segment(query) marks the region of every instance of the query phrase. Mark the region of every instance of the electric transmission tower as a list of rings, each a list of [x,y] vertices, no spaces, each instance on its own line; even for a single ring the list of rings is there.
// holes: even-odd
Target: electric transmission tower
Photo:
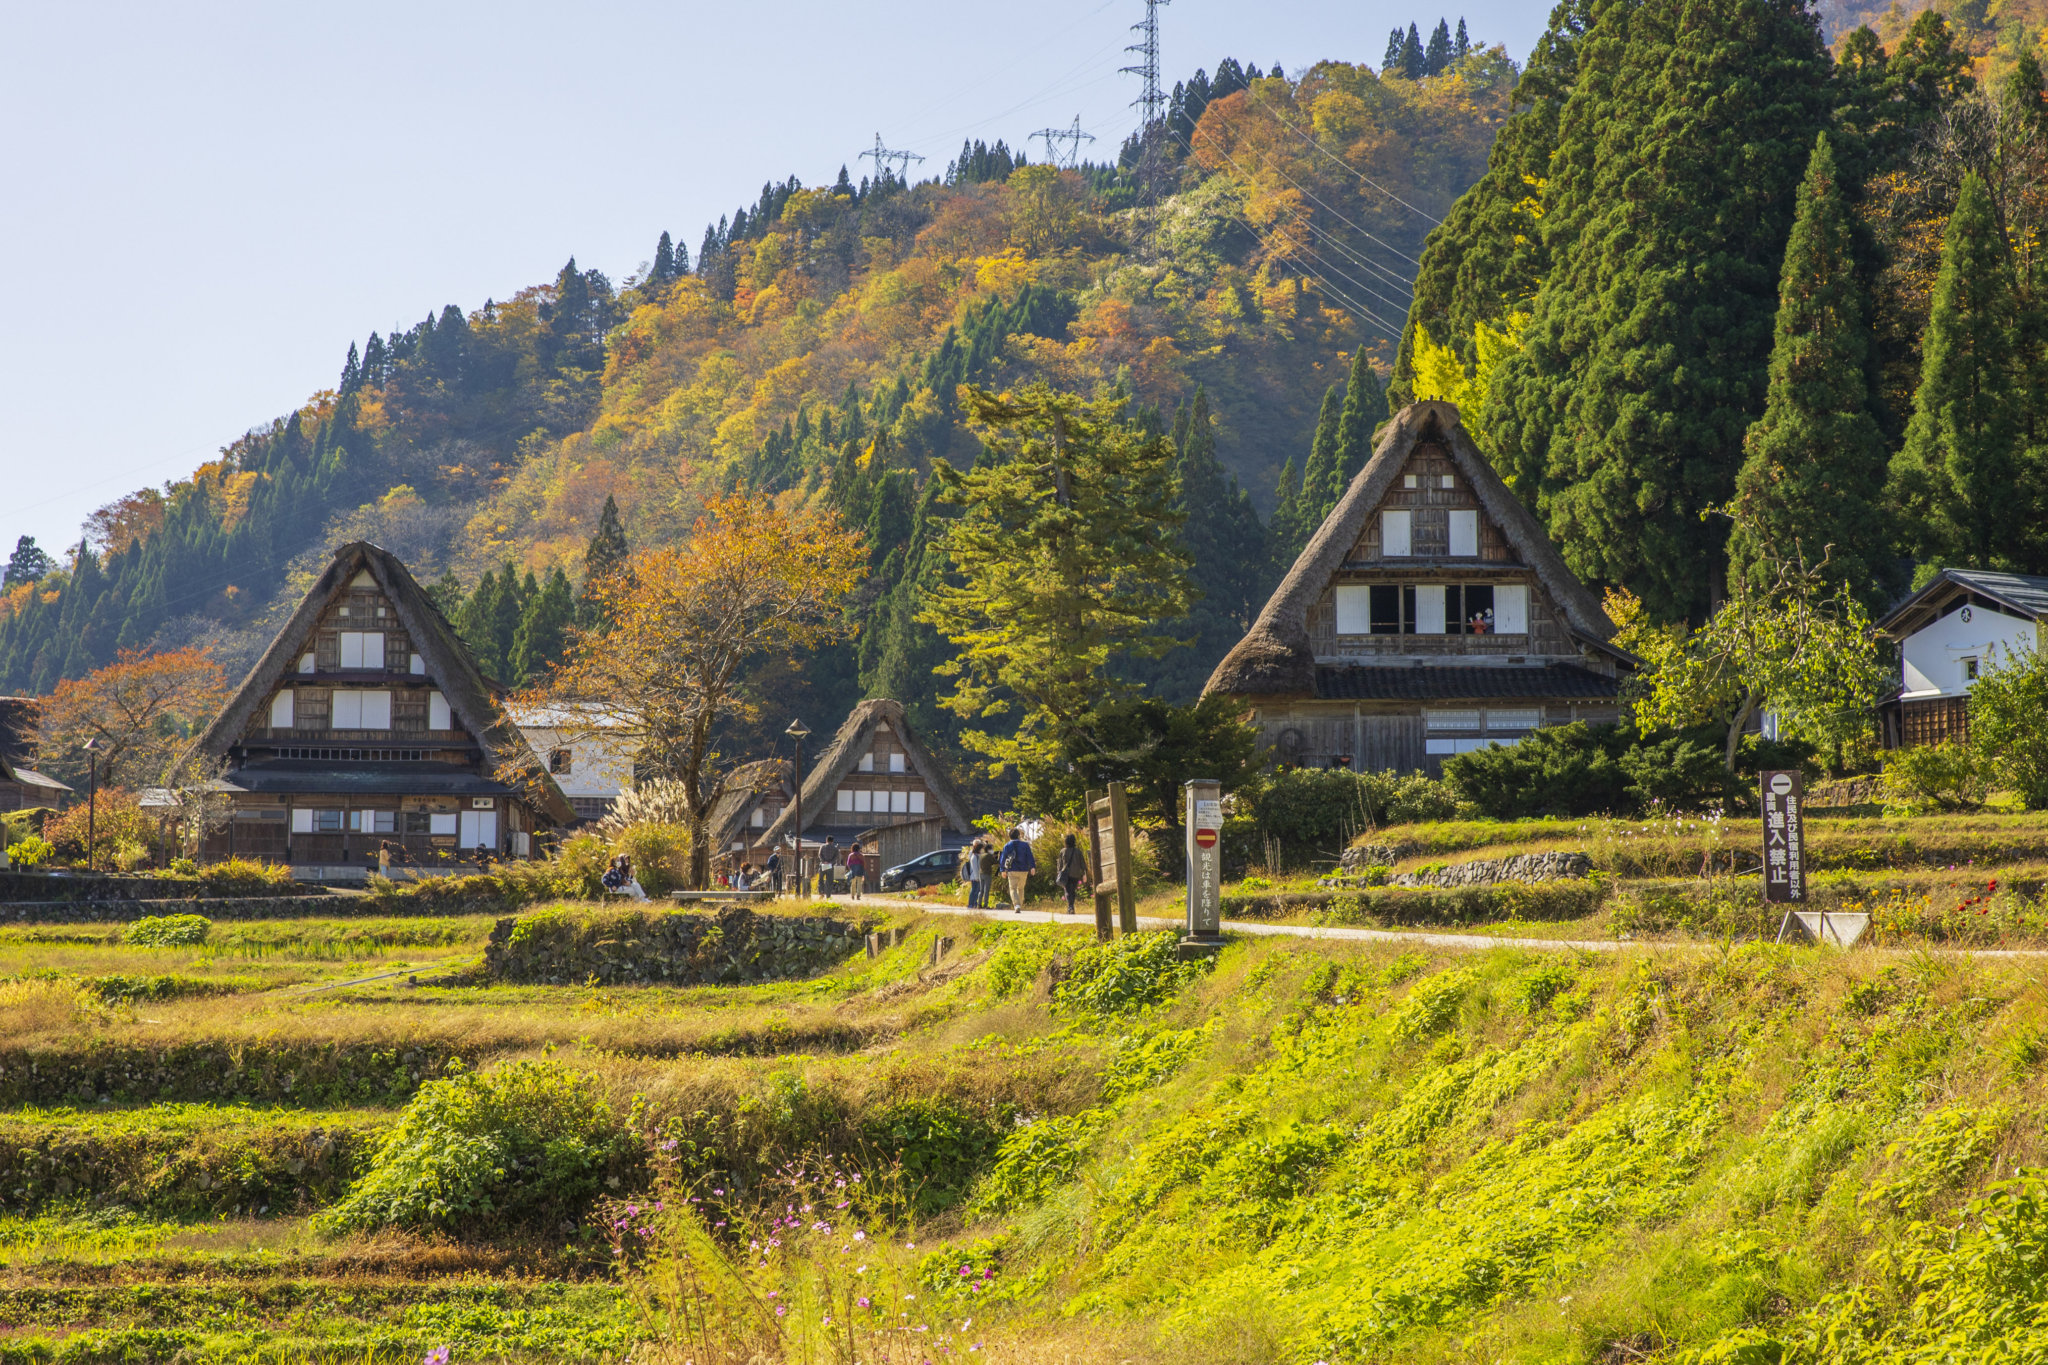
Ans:
[[[1048,128],[1039,130],[1030,136],[1045,140],[1048,160],[1067,169],[1077,165],[1080,145],[1083,141],[1092,142],[1096,140],[1093,135],[1082,130],[1078,113],[1070,128]],[[1067,144],[1067,149],[1063,157],[1058,149],[1061,143]]]
[[[1139,74],[1144,88],[1132,106],[1141,110],[1144,128],[1149,129],[1163,117],[1165,101],[1160,85],[1160,73],[1157,8],[1171,0],[1146,0],[1146,16],[1141,22],[1130,27],[1142,35],[1141,42],[1127,46],[1126,51],[1140,53],[1140,64],[1120,68],[1120,74]]]
[[[908,165],[912,162],[922,163],[926,158],[913,152],[887,149],[877,131],[874,147],[859,154],[859,158],[874,160],[878,179],[890,163],[898,164],[897,179],[907,182]]]

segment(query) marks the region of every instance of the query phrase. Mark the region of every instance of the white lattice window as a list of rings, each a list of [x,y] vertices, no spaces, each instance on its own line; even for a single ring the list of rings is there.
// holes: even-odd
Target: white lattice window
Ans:
[[[1524,731],[1536,728],[1541,724],[1540,710],[1533,708],[1518,709],[1489,709],[1486,714],[1486,727],[1489,732],[1500,731]]]
[[[1431,731],[1479,730],[1481,726],[1481,713],[1477,710],[1432,710],[1425,712],[1425,729]]]

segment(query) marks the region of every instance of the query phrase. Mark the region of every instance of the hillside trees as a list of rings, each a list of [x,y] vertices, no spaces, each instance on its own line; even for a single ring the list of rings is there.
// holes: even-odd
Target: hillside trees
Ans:
[[[707,883],[710,853],[703,824],[730,777],[733,764],[716,750],[716,733],[723,718],[748,709],[741,688],[743,666],[765,654],[798,655],[809,651],[844,628],[840,608],[857,581],[868,548],[832,514],[737,495],[713,499],[683,545],[643,552],[631,561],[631,574],[614,573],[601,580],[601,608],[611,627],[604,635],[579,634],[561,666],[528,697],[536,705],[559,708],[634,749],[636,777],[663,777],[681,786],[691,838],[691,886]]]
[[[1090,733],[1097,714],[1132,690],[1109,676],[1113,658],[1156,659],[1173,646],[1158,624],[1183,616],[1191,598],[1187,557],[1169,533],[1185,520],[1176,504],[1171,443],[1125,421],[1124,402],[1114,396],[1088,400],[1056,393],[1041,383],[1014,396],[967,389],[968,410],[983,432],[985,459],[965,472],[939,461],[932,472],[959,513],[946,527],[945,545],[956,580],[933,584],[921,617],[954,643],[959,655],[939,668],[956,683],[942,704],[969,722],[1015,714],[1016,726],[1007,736],[984,728],[965,731],[966,746],[990,759],[991,771],[1016,770],[1028,809],[1065,810],[1076,795],[1064,754],[1100,747]]]
[[[1742,435],[1761,410],[1780,260],[1800,178],[1826,108],[1828,63],[1811,14],[1795,0],[1648,0],[1639,6],[1608,5],[1575,47],[1579,73],[1561,112],[1542,225],[1550,268],[1535,298],[1523,349],[1507,359],[1494,381],[1484,419],[1519,492],[1533,492],[1568,563],[1588,578],[1634,584],[1653,612],[1668,618],[1703,613],[1721,558],[1718,530],[1699,514],[1732,494]]]

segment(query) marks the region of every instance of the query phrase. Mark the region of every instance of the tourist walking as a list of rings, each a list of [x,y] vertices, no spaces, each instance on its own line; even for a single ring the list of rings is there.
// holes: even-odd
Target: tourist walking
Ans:
[[[1065,835],[1063,848],[1060,853],[1056,876],[1057,881],[1065,896],[1066,906],[1065,913],[1075,914],[1078,888],[1086,881],[1087,872],[1085,859],[1078,847],[1076,837],[1072,832]]]
[[[779,849],[772,849],[765,863],[765,869],[768,878],[767,889],[778,896],[783,890],[782,873],[782,865]]]
[[[846,860],[846,868],[850,898],[856,900],[862,899],[866,866],[865,854],[857,843],[849,847]]]
[[[1001,852],[1001,868],[1007,878],[1012,911],[1021,914],[1025,900],[1025,891],[1030,874],[1036,870],[1035,855],[1031,845],[1023,839],[1021,828],[1014,827],[1009,831],[1010,837]]]
[[[820,896],[828,900],[832,898],[834,881],[839,859],[839,852],[834,836],[828,836],[818,854],[818,887]]]
[[[992,840],[983,840],[977,846],[981,850],[978,860],[981,871],[982,895],[982,908],[992,908],[999,871],[999,859]]]

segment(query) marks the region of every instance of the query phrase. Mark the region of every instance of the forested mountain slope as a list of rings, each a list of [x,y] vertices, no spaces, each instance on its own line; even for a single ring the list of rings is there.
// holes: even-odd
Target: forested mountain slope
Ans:
[[[1131,419],[1188,432],[1211,529],[1244,581],[1208,587],[1203,648],[1221,652],[1289,545],[1270,547],[1246,497],[1267,504],[1284,462],[1306,460],[1320,409],[1362,351],[1389,360],[1424,234],[1480,173],[1516,76],[1506,55],[1439,38],[1410,75],[1327,61],[1291,77],[1230,61],[1181,85],[1152,143],[1132,142],[1117,166],[1032,166],[1003,146],[968,145],[939,180],[776,184],[704,234],[695,256],[663,232],[654,260],[619,284],[572,260],[553,280],[465,311],[452,303],[403,333],[351,346],[339,385],[237,440],[187,479],[110,504],[66,564],[30,582],[25,569],[0,600],[0,690],[43,692],[132,648],[209,645],[232,671],[250,660],[316,563],[344,538],[371,538],[436,580],[450,613],[487,570],[513,600],[466,614],[509,631],[558,570],[573,580],[609,498],[634,549],[685,536],[707,493],[734,487],[827,500],[872,534],[874,561],[857,640],[805,671],[819,721],[858,691],[932,690],[899,583],[922,569],[925,473],[933,456],[971,463],[976,444],[959,420],[957,385],[1016,386],[1040,377],[1065,390],[1119,389],[1132,397]],[[1213,660],[1191,658],[1170,669],[1183,692]],[[478,644],[515,675],[510,637]],[[1198,393],[1213,424],[1192,425]]]

